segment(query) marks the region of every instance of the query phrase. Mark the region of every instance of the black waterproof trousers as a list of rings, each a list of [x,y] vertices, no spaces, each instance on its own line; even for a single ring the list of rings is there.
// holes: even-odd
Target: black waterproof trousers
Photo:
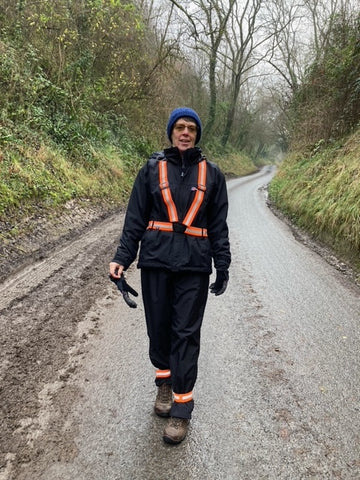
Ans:
[[[183,394],[192,392],[197,376],[200,347],[200,332],[208,294],[209,280],[209,274],[194,272],[173,272],[161,269],[141,269],[142,292],[148,333],[150,342],[149,349],[150,360],[157,369],[171,371],[171,377],[166,379],[156,379],[157,386],[164,382],[171,383],[173,391],[177,394]],[[193,400],[183,403],[174,402],[170,415],[175,417],[190,418],[194,404]]]

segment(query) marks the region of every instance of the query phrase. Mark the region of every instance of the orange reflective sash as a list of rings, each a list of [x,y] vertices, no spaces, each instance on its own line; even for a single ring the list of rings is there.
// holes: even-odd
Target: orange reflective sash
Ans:
[[[189,235],[203,237],[207,237],[207,230],[203,228],[193,227],[192,224],[196,216],[203,201],[206,189],[206,175],[207,171],[206,160],[204,159],[198,163],[198,183],[196,193],[189,209],[183,221],[181,222],[186,228],[184,232]],[[174,231],[172,223],[179,221],[176,206],[173,200],[168,180],[167,167],[167,160],[159,160],[159,185],[162,195],[165,204],[168,212],[169,222],[150,221],[147,228],[150,229],[156,229],[164,231]]]
[[[198,184],[196,193],[192,203],[182,223],[187,226],[191,225],[203,201],[206,189],[206,161],[202,160],[198,166]]]
[[[172,232],[174,231],[173,227],[173,223],[169,222],[153,221],[154,220],[150,221],[149,221],[147,229],[152,230],[158,230]],[[207,231],[207,229],[199,227],[195,227],[191,226],[185,229],[184,233],[193,236],[202,237],[206,237],[208,236]]]
[[[163,199],[168,211],[169,220],[172,222],[178,222],[178,216],[176,207],[173,201],[171,192],[169,186],[168,178],[167,173],[167,161],[162,159],[159,163],[159,184]]]

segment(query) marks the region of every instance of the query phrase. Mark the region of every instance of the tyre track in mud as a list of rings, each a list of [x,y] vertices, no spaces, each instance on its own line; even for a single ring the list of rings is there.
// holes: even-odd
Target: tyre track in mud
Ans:
[[[20,272],[0,285],[0,311],[9,306],[14,301],[24,297],[41,284],[45,280],[54,275],[59,269],[64,267],[68,263],[73,262],[78,265],[85,264],[88,253],[87,249],[95,244],[102,243],[108,235],[113,235],[110,240],[113,240],[119,231],[119,225],[115,216],[105,220],[99,225],[97,225],[79,239],[73,241],[69,244],[56,250],[51,256],[35,264],[26,267]],[[114,222],[116,227],[111,226]],[[109,227],[111,231],[108,233]]]
[[[53,448],[54,461],[75,454],[71,441],[66,441],[66,436],[73,434],[63,429],[69,406],[79,393],[77,387],[71,384],[71,379],[85,353],[87,340],[90,335],[96,335],[98,328],[97,316],[85,321],[86,314],[99,296],[111,295],[111,286],[107,279],[107,264],[114,251],[123,219],[123,214],[115,214],[90,228],[78,238],[58,248],[45,259],[25,267],[0,284],[0,427],[2,433],[0,443],[0,480],[11,480],[16,478],[22,467],[43,454],[50,446],[60,443],[66,446],[61,450]]]

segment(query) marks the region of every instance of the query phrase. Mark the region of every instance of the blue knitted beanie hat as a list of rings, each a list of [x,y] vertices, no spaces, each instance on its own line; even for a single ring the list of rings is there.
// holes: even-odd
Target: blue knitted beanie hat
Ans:
[[[167,128],[167,135],[171,143],[171,138],[172,132],[174,125],[178,119],[186,117],[193,119],[197,126],[197,133],[195,143],[196,145],[200,140],[202,131],[202,127],[200,119],[197,113],[193,109],[185,107],[181,107],[172,111],[169,117]]]

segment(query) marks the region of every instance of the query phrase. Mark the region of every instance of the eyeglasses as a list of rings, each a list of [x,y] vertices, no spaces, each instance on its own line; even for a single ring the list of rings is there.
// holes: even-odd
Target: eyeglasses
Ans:
[[[181,123],[174,125],[174,130],[175,130],[180,133],[181,132],[185,130],[187,128],[190,133],[194,133],[194,135],[197,131],[197,129],[196,125],[186,125],[182,123]]]

